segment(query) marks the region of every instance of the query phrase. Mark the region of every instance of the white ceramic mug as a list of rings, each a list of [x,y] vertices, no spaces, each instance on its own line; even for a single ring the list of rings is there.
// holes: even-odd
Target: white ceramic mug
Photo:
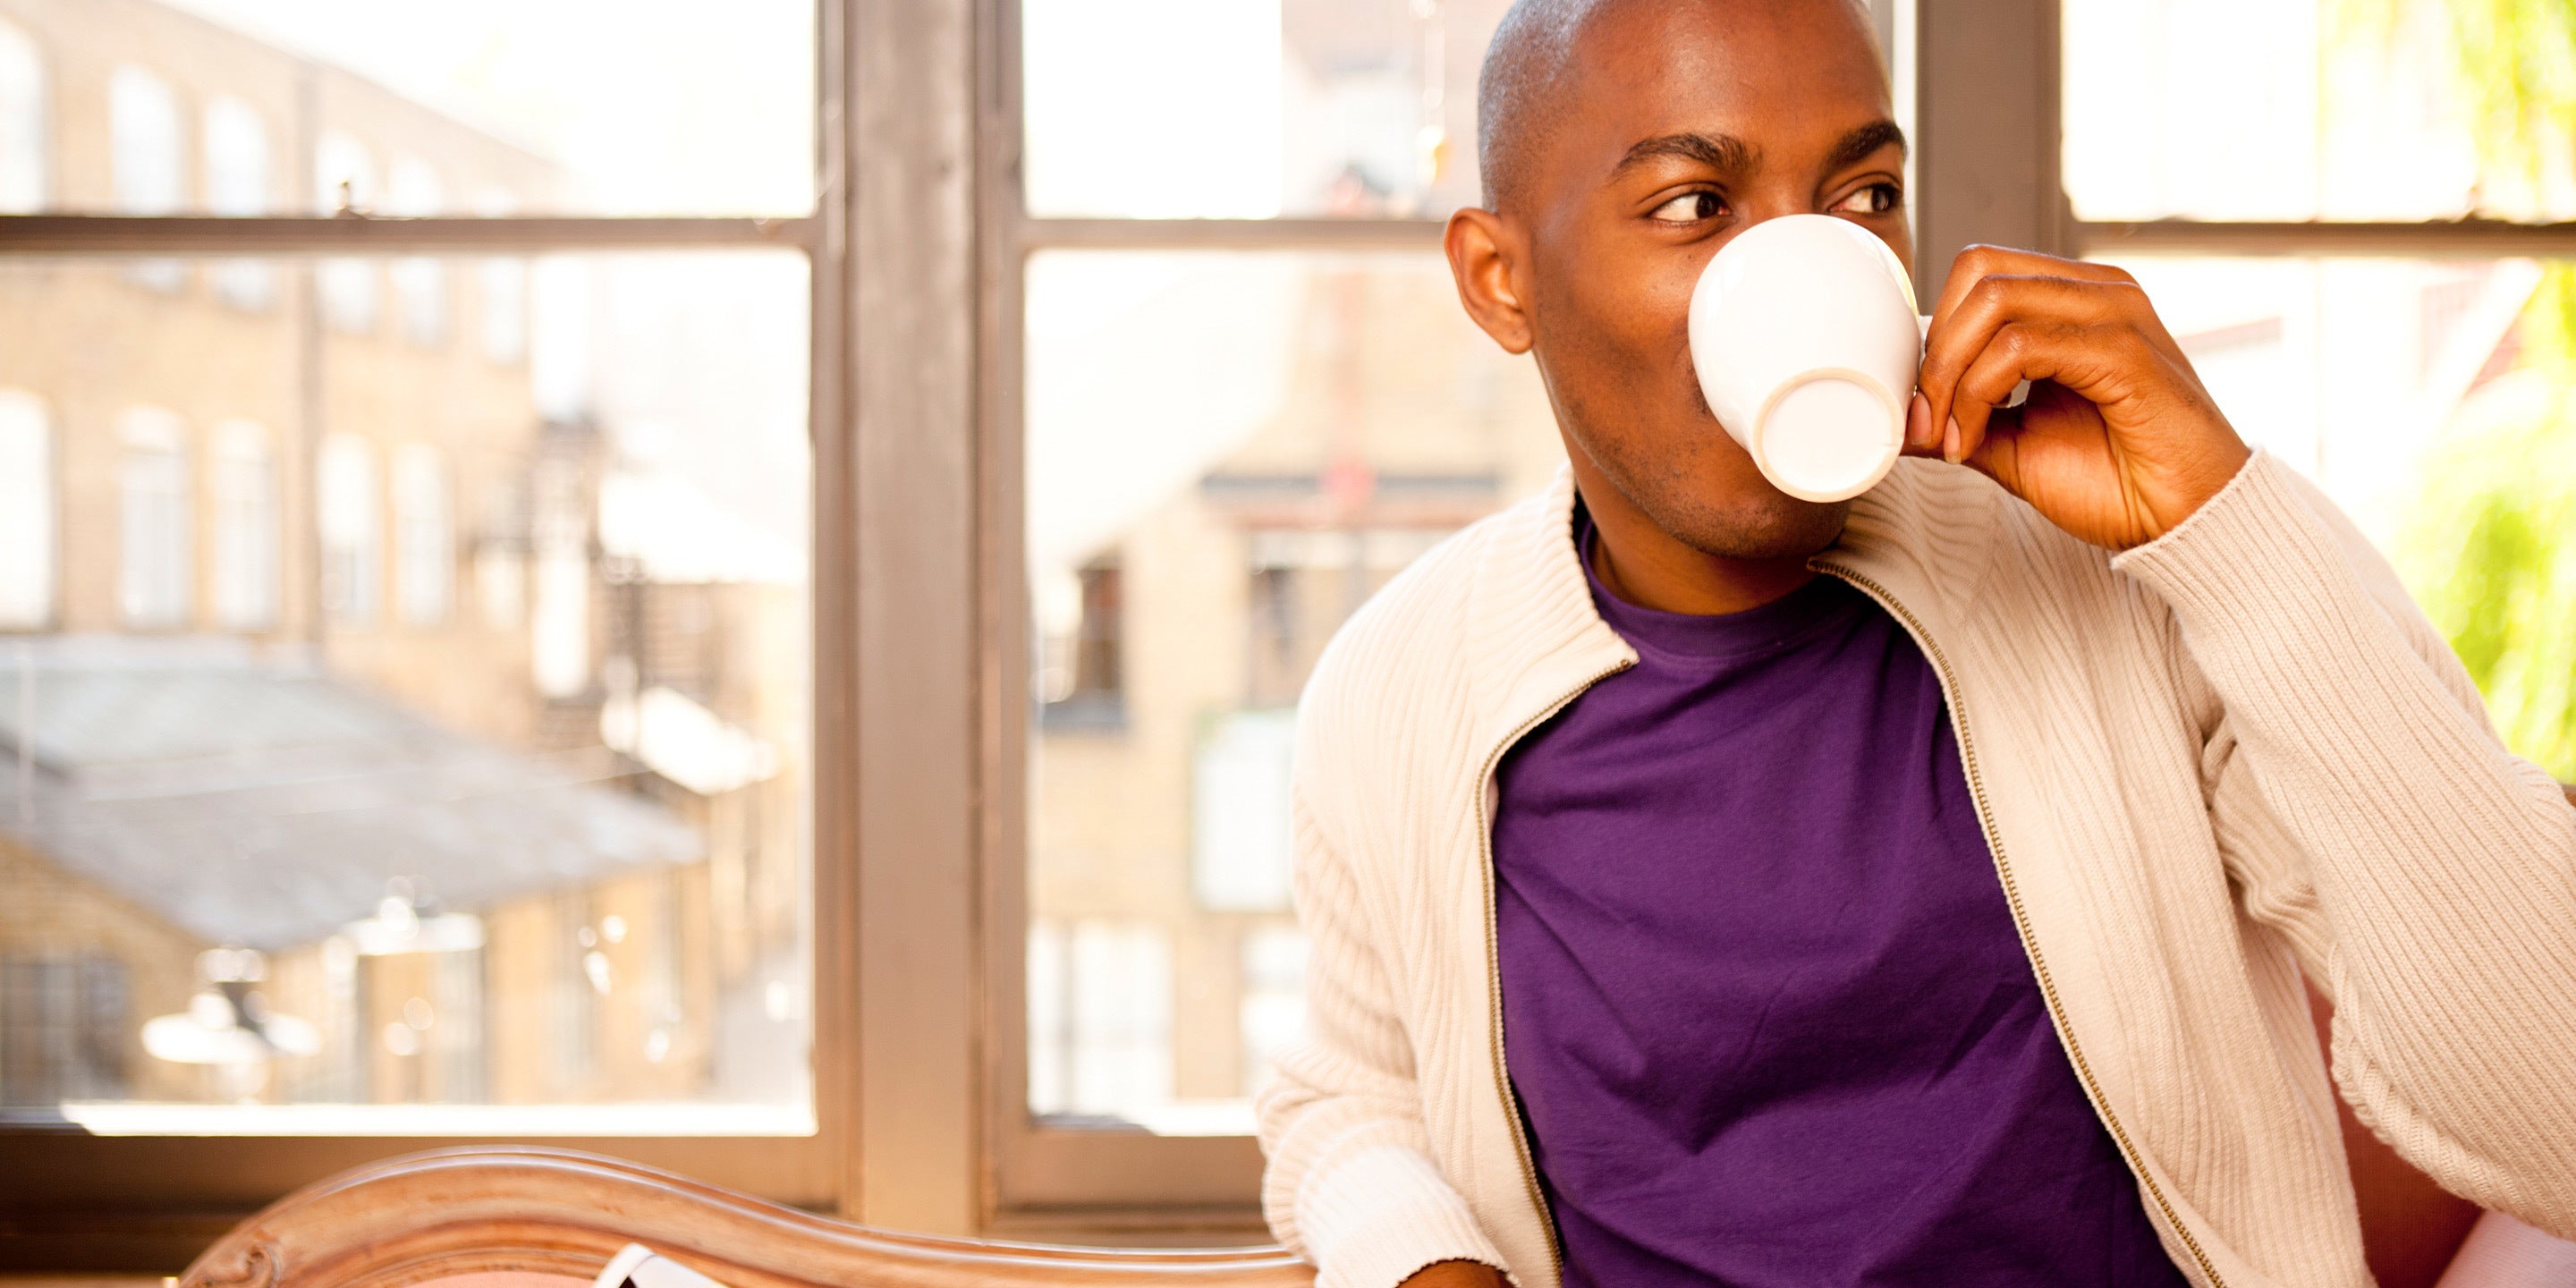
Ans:
[[[1906,412],[1923,352],[1923,334],[1908,274],[1884,241],[1848,220],[1822,215],[1791,215],[1763,221],[1740,233],[1708,262],[1697,284],[1689,310],[1688,335],[1693,365],[1710,410],[1777,489],[1801,499],[1826,503],[1854,497],[1880,482],[1902,453]]]

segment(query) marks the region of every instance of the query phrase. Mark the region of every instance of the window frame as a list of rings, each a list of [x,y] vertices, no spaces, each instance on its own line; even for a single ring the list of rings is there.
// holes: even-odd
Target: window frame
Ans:
[[[848,734],[853,670],[846,587],[855,579],[850,486],[855,414],[843,368],[853,328],[845,315],[864,240],[849,234],[855,206],[845,152],[859,142],[840,122],[865,116],[848,72],[853,9],[891,10],[892,0],[816,0],[816,202],[805,214],[779,218],[523,216],[386,218],[326,213],[229,215],[0,214],[0,261],[200,256],[234,263],[271,259],[317,270],[336,257],[450,256],[461,263],[542,253],[791,249],[809,261],[812,356],[808,430],[812,441],[814,780],[811,791],[814,1000],[814,1132],[802,1135],[661,1135],[544,1137],[539,1144],[620,1156],[782,1203],[856,1216],[850,1186],[858,1140],[853,1056],[857,1023],[852,782],[858,745]],[[296,1189],[352,1167],[420,1150],[527,1142],[527,1136],[91,1136],[69,1126],[0,1124],[0,1270],[174,1272],[239,1219]],[[325,327],[315,270],[292,278],[315,328]],[[304,399],[308,419],[319,401],[308,334]],[[302,139],[293,161],[310,178],[313,139]],[[44,76],[46,95],[62,93],[58,78]]]
[[[817,0],[816,205],[790,218],[0,216],[0,256],[207,255],[326,262],[328,257],[759,248],[800,250],[811,265],[813,852],[815,1134],[803,1137],[556,1137],[544,1143],[617,1155],[732,1189],[893,1229],[1107,1242],[1258,1242],[1258,1150],[1249,1138],[1175,1138],[1042,1127],[1027,1117],[1024,976],[1029,679],[1022,555],[1022,294],[1027,257],[1044,249],[1437,251],[1441,221],[1031,219],[1020,202],[1018,0]],[[2057,186],[2057,0],[1877,0],[1881,29],[1895,34],[1900,115],[1913,133],[1919,287],[1929,299],[1957,248],[1980,239],[2069,254],[2091,249],[2219,254],[2576,255],[2576,225],[2080,223]],[[504,1137],[93,1138],[66,1131],[0,1130],[0,1269],[174,1269],[247,1211],[344,1168],[419,1149],[505,1143]]]

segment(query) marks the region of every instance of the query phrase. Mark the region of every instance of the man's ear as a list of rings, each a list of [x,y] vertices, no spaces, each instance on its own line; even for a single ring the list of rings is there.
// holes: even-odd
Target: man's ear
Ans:
[[[1519,260],[1526,250],[1523,242],[1496,212],[1473,207],[1459,209],[1450,216],[1444,234],[1444,247],[1463,306],[1474,321],[1507,352],[1525,354],[1533,344],[1531,320],[1515,280]]]

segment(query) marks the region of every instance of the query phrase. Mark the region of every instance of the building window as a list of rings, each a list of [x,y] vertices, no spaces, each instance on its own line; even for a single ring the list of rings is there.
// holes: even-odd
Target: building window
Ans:
[[[33,41],[16,25],[0,20],[0,214],[31,213],[45,208],[49,192],[51,149],[48,91],[43,61]]]
[[[1257,1096],[1274,1074],[1272,1055],[1303,1035],[1305,1024],[1305,971],[1308,954],[1308,937],[1292,923],[1258,926],[1246,932],[1242,945],[1239,1022],[1244,1046],[1242,1095]]]
[[[129,627],[164,629],[186,625],[192,606],[193,536],[192,495],[185,425],[176,414],[156,408],[133,408],[119,422],[122,456],[120,467],[121,539],[119,594],[123,618]]]
[[[392,461],[398,605],[404,625],[428,628],[445,622],[450,610],[454,559],[448,483],[444,461],[435,447],[416,443],[397,448]]]
[[[401,329],[406,340],[423,347],[437,347],[445,342],[448,326],[447,278],[440,260],[425,256],[409,256],[395,261],[391,268]],[[441,182],[435,169],[426,161],[414,156],[395,157],[389,172],[386,195],[387,213],[397,216],[420,217],[441,213]]]
[[[129,990],[126,965],[112,957],[85,954],[73,956],[14,956],[0,959],[0,1105],[50,1108],[66,1100],[114,1099],[126,1095]]]
[[[318,521],[322,559],[321,596],[326,616],[337,625],[371,627],[379,619],[382,554],[381,486],[376,450],[367,440],[346,434],[333,434],[324,439],[318,465]]]
[[[532,531],[535,561],[529,626],[532,678],[537,692],[550,699],[574,698],[585,694],[591,685],[593,656],[591,530],[583,508],[584,484],[579,468],[572,461],[547,461],[536,471]]]
[[[525,623],[527,615],[527,559],[523,547],[504,539],[488,539],[475,551],[473,581],[483,626],[496,631],[516,631]]]
[[[125,215],[165,215],[177,212],[185,202],[185,133],[179,101],[167,82],[150,72],[128,63],[117,67],[110,76],[109,96],[113,183],[116,209]],[[174,294],[185,285],[185,263],[168,258],[132,262],[127,270],[128,279],[157,291]]]
[[[1295,701],[1297,685],[1302,681],[1299,647],[1299,572],[1295,566],[1264,566],[1257,558],[1251,572],[1249,621],[1248,692],[1255,705],[1291,705]]]
[[[592,915],[595,896],[579,894],[556,900],[553,910],[555,921],[548,985],[551,1004],[548,1078],[552,1097],[563,1100],[583,1099],[596,1073],[598,1062],[597,1042],[602,998],[612,992],[616,984],[600,930]]]
[[[272,181],[270,140],[266,125],[254,107],[236,96],[219,94],[206,100],[203,123],[207,210],[217,216],[252,217],[269,213]],[[275,299],[274,267],[263,261],[228,257],[210,269],[215,293],[225,303],[248,310],[266,309]]]
[[[1236,712],[1208,721],[1193,759],[1190,810],[1192,891],[1200,908],[1212,911],[1288,912],[1291,862],[1289,788],[1296,713],[1286,708]]]
[[[1039,922],[1032,926],[1028,956],[1028,1004],[1031,1111],[1045,1115],[1143,1121],[1171,1108],[1173,1081],[1171,944],[1162,929],[1146,923],[1085,919],[1066,924]]]
[[[514,364],[525,358],[528,332],[528,267],[525,260],[512,257],[496,257],[483,259],[476,268],[479,281],[479,327],[483,354],[490,362]],[[476,199],[476,214],[486,218],[505,218],[517,212],[517,196],[505,188],[485,188]]]
[[[273,630],[278,621],[280,574],[280,516],[276,467],[268,433],[257,424],[235,418],[215,425],[211,452],[214,556],[213,595],[218,625],[232,631]]]
[[[1094,559],[1074,574],[1073,620],[1051,634],[1041,676],[1042,722],[1046,728],[1122,728],[1124,721],[1124,577],[1115,555]]]
[[[35,629],[49,625],[53,617],[56,549],[55,478],[51,424],[44,401],[25,391],[0,389],[0,629]]]
[[[694,32],[644,21],[531,27],[523,16],[438,11],[439,40],[330,41],[318,20],[209,21],[195,4],[0,3],[0,211],[109,213],[1,233],[0,411],[0,961],[100,956],[129,972],[126,1014],[88,1026],[125,1046],[82,1064],[78,970],[14,968],[0,985],[0,1062],[0,1172],[57,1154],[67,1203],[119,1207],[119,1150],[154,1153],[153,1204],[172,1211],[255,1204],[407,1140],[493,1138],[564,1123],[611,1154],[683,1150],[694,1174],[807,1208],[838,1203],[852,1150],[853,977],[814,968],[850,953],[856,912],[834,897],[858,862],[833,791],[855,749],[805,734],[857,676],[810,660],[846,630],[813,612],[812,586],[850,583],[852,516],[811,469],[850,436],[851,407],[815,397],[814,339],[841,333],[857,241],[827,237],[812,158],[847,60],[804,0]],[[645,703],[636,763],[606,743],[602,703],[622,691]],[[130,1222],[88,1217],[68,1256],[133,1258]],[[622,543],[600,535],[609,477],[641,483]],[[609,644],[643,676],[642,690],[600,682]],[[275,1162],[278,1133],[310,1138],[243,1189],[243,1161]]]
[[[478,265],[481,312],[481,336],[484,356],[492,362],[506,364],[517,363],[525,357],[527,342],[528,273],[526,261],[514,258],[487,258]]]
[[[330,214],[343,210],[370,211],[375,201],[375,169],[371,154],[359,139],[341,130],[324,130],[317,140],[314,157],[316,202],[319,213]],[[323,260],[317,268],[323,316],[333,328],[352,334],[372,334],[377,330],[380,298],[377,262],[363,259],[333,258]]]

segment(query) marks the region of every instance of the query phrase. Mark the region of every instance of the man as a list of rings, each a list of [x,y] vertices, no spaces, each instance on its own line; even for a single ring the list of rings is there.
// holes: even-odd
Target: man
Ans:
[[[2334,1002],[2333,1080],[2378,1133],[2448,1190],[2563,1235],[2576,1233],[2576,818],[2550,780],[2497,745],[2472,685],[2366,543],[2309,485],[2240,441],[2134,283],[2117,269],[1982,247],[1960,256],[1937,303],[1899,469],[1855,503],[1812,505],[1774,491],[1703,405],[1686,351],[1686,302],[1706,259],[1745,226],[1795,212],[1850,218],[1908,258],[1901,140],[1865,19],[1845,0],[1521,0],[1495,37],[1479,99],[1486,206],[1453,216],[1445,244],[1466,310],[1505,349],[1535,353],[1572,462],[1551,493],[1477,525],[1424,558],[1353,619],[1320,665],[1302,706],[1294,810],[1299,909],[1310,934],[1309,1033],[1261,1104],[1269,1220],[1331,1288],[1436,1285],[2321,1285],[2370,1283],[2305,980]]]

